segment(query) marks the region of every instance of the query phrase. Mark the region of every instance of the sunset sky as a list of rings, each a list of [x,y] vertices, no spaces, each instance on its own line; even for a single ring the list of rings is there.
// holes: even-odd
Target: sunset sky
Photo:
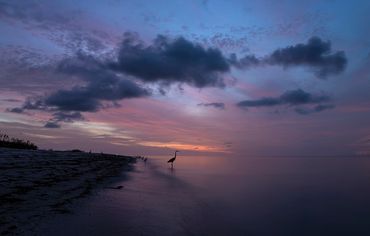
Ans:
[[[297,1],[175,0],[171,1],[117,0],[103,1],[0,0],[0,130],[12,136],[30,139],[44,149],[78,149],[137,155],[152,155],[167,154],[177,149],[187,154],[212,155],[341,155],[370,153],[370,27],[370,1]]]

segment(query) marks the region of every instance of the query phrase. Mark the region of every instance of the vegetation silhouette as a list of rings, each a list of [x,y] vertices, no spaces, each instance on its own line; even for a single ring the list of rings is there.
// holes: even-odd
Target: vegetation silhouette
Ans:
[[[8,148],[23,149],[37,150],[38,148],[36,145],[28,140],[24,140],[16,138],[12,138],[10,137],[6,134],[0,132],[0,147]]]

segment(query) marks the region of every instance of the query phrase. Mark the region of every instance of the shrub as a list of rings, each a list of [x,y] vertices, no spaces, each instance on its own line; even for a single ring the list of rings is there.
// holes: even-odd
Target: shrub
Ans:
[[[38,148],[37,146],[28,140],[24,141],[25,140],[15,138],[11,138],[6,134],[0,133],[0,147],[10,148],[25,149],[37,150]]]
[[[78,149],[72,149],[71,152],[75,152],[79,153],[84,152]]]

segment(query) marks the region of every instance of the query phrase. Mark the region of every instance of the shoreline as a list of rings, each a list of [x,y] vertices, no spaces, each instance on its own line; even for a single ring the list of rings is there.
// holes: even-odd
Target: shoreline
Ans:
[[[206,235],[199,223],[203,221],[201,212],[208,209],[204,207],[204,200],[200,198],[199,192],[195,191],[194,186],[190,185],[181,178],[177,178],[174,172],[167,168],[167,162],[152,159],[147,163],[139,161],[135,166],[135,171],[128,173],[129,181],[124,181],[116,182],[115,185],[125,185],[121,191],[110,189],[105,189],[90,197],[76,208],[74,214],[70,214],[60,215],[44,222],[38,229],[36,235],[44,236],[51,235],[59,236],[70,235],[162,235],[166,236],[175,235]]]
[[[2,206],[0,210],[0,235],[26,234],[34,231],[41,221],[51,215],[64,214],[72,213],[72,209],[71,205],[77,201],[90,195],[101,187],[108,186],[112,183],[114,178],[122,178],[125,171],[129,171],[133,168],[132,164],[136,162],[136,158],[131,156],[116,155],[110,154],[69,151],[27,150],[18,149],[0,148],[0,203]],[[123,188],[118,186],[117,189]]]

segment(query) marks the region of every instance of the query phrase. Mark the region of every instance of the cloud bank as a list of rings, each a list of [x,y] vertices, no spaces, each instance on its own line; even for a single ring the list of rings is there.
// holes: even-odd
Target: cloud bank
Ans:
[[[215,102],[211,103],[201,103],[197,104],[197,106],[212,107],[222,110],[226,109],[225,108],[225,104],[220,102]]]
[[[222,55],[221,51],[215,48],[205,48],[199,44],[194,43],[181,37],[173,39],[160,35],[155,38],[151,45],[147,46],[141,41],[136,34],[130,33],[126,33],[118,54],[118,58],[117,62],[110,64],[113,69],[133,76],[145,82],[156,82],[160,81],[168,84],[176,82],[186,83],[199,88],[210,87],[223,87],[224,85],[222,74],[229,71],[229,64],[226,58]]]
[[[118,100],[145,97],[150,95],[150,91],[131,80],[117,74],[106,68],[104,64],[92,57],[81,54],[77,54],[75,57],[66,59],[60,62],[57,68],[57,72],[69,76],[75,76],[81,79],[85,85],[76,85],[69,89],[61,89],[53,92],[45,96],[32,98],[27,98],[22,107],[9,109],[10,112],[22,113],[26,110],[39,110],[49,112],[53,112],[53,118],[44,126],[51,128],[58,128],[60,122],[71,122],[75,120],[84,120],[80,112],[96,112],[104,108],[103,102],[110,102],[117,106]]]
[[[325,78],[330,75],[334,75],[342,73],[345,69],[348,62],[345,53],[341,51],[332,52],[330,41],[324,41],[318,37],[311,37],[306,44],[298,44],[275,50],[269,55],[263,58],[258,58],[254,55],[247,55],[237,60],[236,54],[232,54],[229,60],[230,64],[240,69],[244,69],[264,65],[278,65],[286,68],[296,66],[304,66],[312,68],[317,76],[321,78]]]
[[[331,41],[323,41],[317,37],[313,37],[305,44],[298,44],[297,45],[275,50],[269,57],[267,60],[268,63],[274,65],[281,65],[285,67],[294,66],[310,66],[316,70],[316,74],[320,77],[325,77],[332,74],[338,74],[344,71],[347,64],[347,59],[343,51],[332,52],[331,47]]]
[[[208,48],[181,37],[171,38],[159,34],[150,44],[145,44],[136,33],[126,32],[118,50],[115,58],[98,59],[94,56],[79,52],[74,56],[63,59],[55,66],[55,75],[77,78],[82,82],[72,86],[68,89],[59,89],[42,97],[26,99],[22,107],[9,108],[8,111],[16,113],[22,113],[26,110],[40,110],[52,113],[52,117],[44,127],[58,128],[60,122],[69,122],[83,119],[81,112],[97,112],[106,106],[106,102],[118,107],[118,100],[146,97],[151,95],[151,90],[145,87],[146,84],[170,85],[176,83],[184,83],[197,88],[216,87],[223,88],[225,85],[223,76],[233,67],[240,69],[246,69],[263,65],[277,65],[285,67],[298,66],[308,66],[313,68],[318,76],[322,77],[343,72],[348,62],[343,51],[332,52],[330,41],[326,42],[317,37],[310,38],[306,44],[299,44],[275,50],[269,55],[263,58],[258,58],[253,55],[247,55],[240,59],[234,54],[228,57],[224,56],[218,48]],[[302,90],[285,91],[281,96],[242,101],[238,103],[238,107],[268,107],[280,105],[295,106],[309,104],[318,104],[318,106],[310,109],[297,108],[296,112],[300,114],[308,114],[333,108],[332,105],[322,105],[321,103],[329,101],[329,97],[324,95],[313,95]],[[225,105],[221,103],[201,103],[197,106],[212,107],[219,109],[225,109]],[[70,116],[61,117],[58,112],[62,112]]]
[[[295,90],[289,90],[277,97],[266,97],[254,100],[245,100],[238,103],[237,102],[237,106],[244,108],[272,107],[277,106],[284,105],[296,107],[295,110],[298,114],[307,114],[324,111],[325,110],[334,108],[334,105],[326,104],[320,104],[323,103],[328,102],[331,100],[329,96],[325,95],[316,95],[306,92],[301,89]],[[313,108],[307,108],[297,107],[298,106],[302,106],[305,105],[317,105]]]

